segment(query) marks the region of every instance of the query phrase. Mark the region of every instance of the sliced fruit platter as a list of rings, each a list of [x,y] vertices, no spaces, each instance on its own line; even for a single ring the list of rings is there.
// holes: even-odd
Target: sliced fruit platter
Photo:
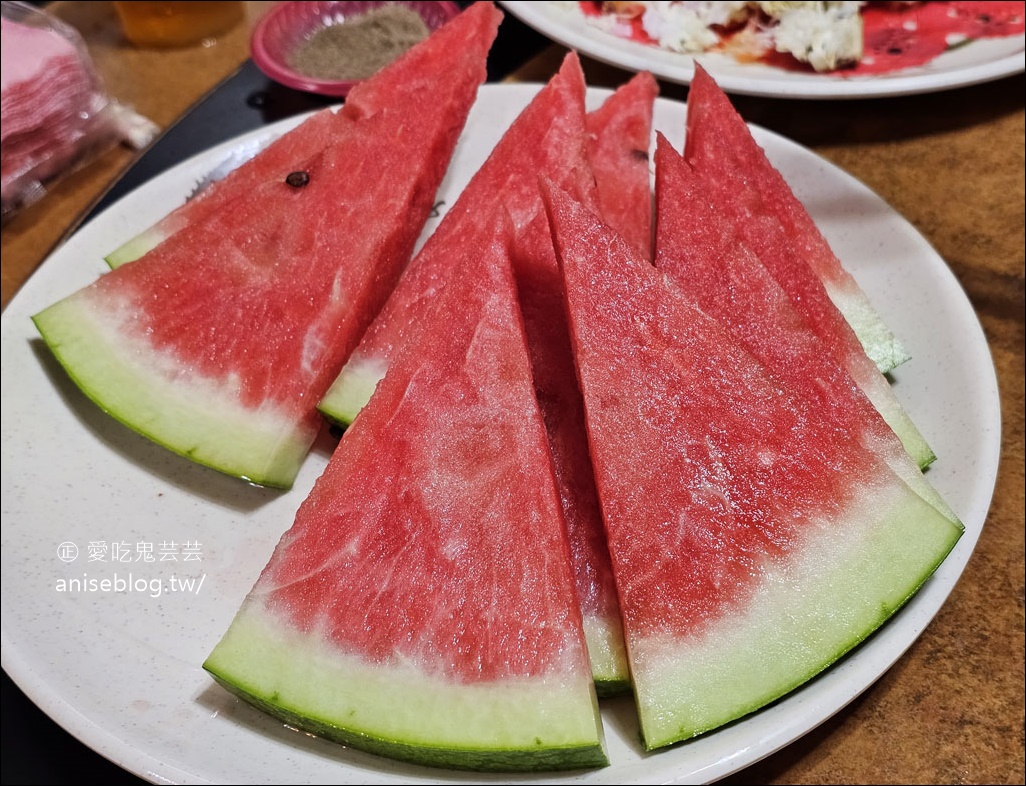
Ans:
[[[920,236],[865,188],[795,144],[745,124],[710,77],[697,76],[688,107],[657,98],[654,80],[642,73],[615,91],[588,90],[573,53],[546,86],[479,86],[498,12],[479,3],[349,96],[345,106],[281,125],[276,143],[196,200],[173,212],[193,183],[245,138],[186,162],[97,218],[53,257],[4,313],[4,517],[32,527],[4,532],[4,667],[40,705],[88,743],[130,770],[172,780],[392,782],[522,770],[578,781],[714,780],[774,751],[836,712],[886,670],[917,637],[955,584],[983,524],[996,470],[998,409],[986,342],[953,276]],[[95,592],[73,558],[41,576],[42,554],[156,540],[192,542],[197,564],[179,566],[177,594],[156,563],[135,568],[149,592]],[[120,681],[83,688],[82,669],[98,662]],[[407,92],[428,89],[438,101],[413,113]],[[79,592],[54,591],[75,578]]]

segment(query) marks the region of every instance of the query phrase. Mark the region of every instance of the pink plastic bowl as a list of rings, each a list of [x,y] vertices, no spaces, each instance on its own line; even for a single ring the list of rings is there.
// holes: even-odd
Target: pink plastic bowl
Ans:
[[[290,55],[320,28],[339,23],[374,8],[391,4],[405,6],[417,12],[432,32],[460,13],[459,7],[453,2],[302,2],[284,2],[276,6],[262,18],[254,29],[251,41],[251,55],[256,65],[271,79],[290,88],[330,96],[345,96],[358,80],[341,81],[312,78],[294,70],[288,65]]]

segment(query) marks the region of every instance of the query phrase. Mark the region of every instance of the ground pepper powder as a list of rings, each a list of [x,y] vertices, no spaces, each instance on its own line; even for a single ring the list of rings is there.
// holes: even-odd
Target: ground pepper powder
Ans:
[[[320,29],[299,47],[290,60],[290,67],[311,78],[339,80],[361,80],[369,77],[427,36],[430,32],[420,15],[406,6],[390,4],[371,9],[361,14]]]

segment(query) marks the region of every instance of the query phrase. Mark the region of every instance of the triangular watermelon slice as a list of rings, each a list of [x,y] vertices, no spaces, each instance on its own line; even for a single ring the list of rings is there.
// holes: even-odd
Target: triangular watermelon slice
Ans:
[[[656,267],[670,274],[698,307],[725,325],[751,354],[808,397],[820,401],[828,414],[854,433],[863,433],[863,444],[871,445],[906,483],[954,523],[958,518],[923,475],[895,434],[805,319],[799,313],[786,293],[747,247],[737,242],[732,222],[705,199],[691,167],[660,133],[657,137],[656,160]]]
[[[106,411],[142,434],[202,464],[263,485],[289,487],[322,422],[315,406],[387,296],[411,255],[485,71],[494,23],[473,50],[453,54],[436,63],[438,84],[431,103],[396,99],[397,106],[360,119],[336,115],[342,129],[331,146],[295,164],[294,175],[257,184],[225,202],[221,208],[187,225],[141,258],[118,268],[34,317],[42,336],[79,386]],[[477,17],[461,14],[450,25]]]
[[[430,313],[398,351],[370,401],[343,436],[333,456],[227,632],[204,665],[227,689],[294,726],[376,753],[431,765],[488,770],[560,769],[605,765],[601,725],[574,588],[564,526],[543,423],[535,398],[525,340],[501,222],[493,236],[459,249],[455,276]]]
[[[797,198],[781,174],[771,163],[752,135],[751,130],[713,79],[701,66],[697,66],[689,88],[684,157],[698,169],[703,169],[720,178],[730,172],[735,181],[761,196],[764,211],[776,218],[784,229],[784,235],[817,274],[831,300],[844,316],[869,356],[881,372],[886,373],[910,358],[908,353],[874,308],[864,292],[838,259],[802,203]]]
[[[583,402],[577,384],[566,318],[561,280],[544,214],[537,217],[535,231],[519,238],[512,251],[539,406],[544,418],[569,538],[578,600],[580,604],[593,676],[599,696],[610,696],[629,691],[630,679],[619,606],[593,473],[585,426]],[[548,244],[548,254],[539,254],[537,244]]]
[[[629,691],[630,682],[619,607],[592,469],[585,425],[583,403],[577,383],[565,312],[562,282],[546,218],[543,212],[514,240],[512,254],[532,365],[534,385],[547,432],[571,548],[571,554],[593,676],[600,697]]]
[[[464,120],[461,111],[450,109],[452,100],[459,102],[470,86],[485,81],[480,70],[503,15],[491,2],[480,2],[473,5],[374,76],[354,87],[337,115],[353,119],[367,117],[384,108],[405,106],[422,114],[426,130],[442,123],[453,124],[458,135]],[[344,127],[336,119],[334,110],[326,109],[313,115],[287,134],[272,142],[220,180],[216,181],[170,213],[155,225],[124,244],[105,259],[113,268],[138,258],[180,229],[221,209],[226,202],[266,182],[280,181],[297,168],[297,164],[336,142]],[[431,101],[422,101],[424,95],[431,95]]]
[[[545,422],[566,520],[593,675],[600,697],[629,691],[630,683],[619,608],[590,461],[582,400],[577,385],[566,319],[562,282],[544,210],[540,209],[535,218],[516,238],[513,254],[521,308],[523,312],[537,395]],[[574,165],[582,169],[590,166],[595,175],[597,208],[638,244],[640,253],[651,254],[651,199],[648,151],[656,86],[653,77],[642,72],[622,86],[585,117],[587,161]],[[567,165],[574,164],[569,151],[563,155]],[[541,193],[534,196],[541,208]]]
[[[809,253],[795,245],[793,232],[789,232],[753,184],[758,181],[749,175],[749,171],[758,171],[758,165],[735,165],[722,157],[714,161],[697,158],[685,172],[697,182],[694,191],[712,203],[714,210],[733,225],[736,241],[750,248],[791,298],[794,306],[840,362],[899,437],[908,452],[920,467],[927,467],[935,458],[934,452],[899,401],[892,386],[867,354],[856,333],[832,300],[823,280],[811,266]]]
[[[627,240],[644,258],[652,258],[652,204],[650,162],[653,104],[658,94],[658,84],[650,73],[642,71],[623,84],[596,109],[586,116],[588,139],[587,155],[595,178],[600,212],[604,220]]]
[[[319,404],[320,412],[331,421],[344,425],[352,422],[387,369],[390,358],[451,275],[448,247],[455,236],[462,243],[480,235],[492,209],[501,203],[510,215],[517,232],[543,212],[537,186],[539,172],[544,172],[550,179],[580,194],[593,186],[590,170],[566,163],[584,160],[584,79],[577,56],[571,52],[565,58],[560,70],[516,118],[405,271],[396,288]]]
[[[550,218],[564,274],[574,351],[586,408],[592,456],[620,600],[644,743],[649,750],[698,735],[760,708],[801,685],[867,637],[914,594],[956,543],[961,531],[912,490],[815,402],[773,375],[656,268],[635,256],[628,244],[565,194],[552,192]]]

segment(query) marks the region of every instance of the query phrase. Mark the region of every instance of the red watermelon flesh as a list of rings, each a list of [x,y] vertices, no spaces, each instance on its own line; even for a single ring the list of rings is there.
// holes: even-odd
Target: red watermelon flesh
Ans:
[[[725,221],[699,189],[701,181],[662,135],[658,135],[656,151],[656,267],[672,276],[698,307],[728,327],[749,352],[788,384],[817,402],[852,433],[863,433],[862,443],[877,451],[897,474],[951,521],[958,519],[922,474],[897,437],[819,337],[797,311],[788,296],[748,248],[736,242],[731,222]]]
[[[329,149],[295,164],[300,179],[273,180],[239,194],[213,214],[185,228],[141,258],[113,270],[102,279],[34,317],[39,330],[78,385],[106,411],[144,435],[200,463],[263,485],[289,487],[321,424],[316,405],[395,284],[422,229],[485,70],[488,40],[481,40],[476,51],[452,56],[452,66],[439,73],[433,102],[398,101],[396,107],[358,120],[336,114],[336,122],[346,130]]]
[[[438,301],[398,351],[370,401],[350,427],[230,627],[204,665],[226,688],[300,728],[370,751],[427,764],[478,769],[540,769],[604,765],[599,716],[573,584],[568,547],[545,432],[533,390],[530,367],[501,220],[489,238],[453,249],[455,275]]]
[[[661,272],[636,256],[628,244],[567,195],[553,191],[549,213],[564,276],[573,348],[585,404],[590,446],[622,613],[645,746],[651,749],[696,735],[742,716],[782,696],[826,668],[878,627],[919,588],[957,541],[961,531],[925,502],[815,401],[775,377]]]
[[[590,187],[591,175],[587,169],[576,169],[569,162],[583,161],[584,79],[577,56],[570,52],[557,73],[510,126],[406,270],[401,279],[318,408],[331,421],[348,424],[367,401],[377,381],[384,375],[393,354],[451,275],[450,246],[454,237],[462,244],[485,232],[491,208],[502,203],[518,232],[542,211],[537,185],[538,173],[544,172],[555,181],[582,193]]]
[[[422,115],[426,130],[446,123],[457,136],[467,116],[461,105],[465,96],[486,78],[485,59],[503,15],[491,2],[476,3],[374,76],[355,87],[337,115],[354,119],[368,116],[384,108],[404,106]],[[335,112],[327,109],[316,113],[287,134],[273,142],[253,157],[176,209],[155,225],[119,248],[106,259],[112,268],[137,258],[183,227],[222,209],[226,202],[266,182],[278,182],[296,169],[298,163],[339,140],[345,126],[335,119]],[[425,95],[431,95],[431,101],[422,100]]]
[[[909,359],[909,355],[872,306],[868,298],[837,257],[804,206],[755,140],[748,126],[732,105],[728,97],[701,66],[696,66],[695,76],[689,88],[684,157],[698,169],[709,173],[710,177],[730,179],[749,202],[753,209],[775,218],[783,229],[777,242],[784,242],[814,271],[832,302],[843,314],[866,352],[882,372],[887,372]]]
[[[191,223],[196,223],[224,209],[226,204],[238,196],[269,182],[281,182],[304,161],[320,152],[346,133],[346,124],[341,122],[329,108],[316,113],[285,135],[276,139],[246,162],[234,169],[222,179],[215,182],[175,209],[153,226],[128,241],[105,258],[112,268],[139,258],[163,241]]]
[[[639,72],[607,98],[601,106],[587,115],[588,157],[595,177],[600,211],[605,221],[622,235],[645,258],[652,257],[652,225],[650,161],[649,152],[651,141],[653,102],[658,94],[658,84],[649,72]]]
[[[714,160],[687,159],[691,167],[683,172],[698,181],[697,192],[705,195],[721,218],[732,223],[736,242],[748,246],[792,300],[795,307],[855,381],[899,437],[908,452],[921,468],[934,461],[935,454],[899,402],[892,387],[866,352],[854,330],[832,300],[822,280],[808,263],[808,253],[793,242],[793,236],[781,223],[778,212],[767,205],[762,192],[753,186],[753,179],[749,172],[759,168],[756,164],[742,166],[723,157]]]

